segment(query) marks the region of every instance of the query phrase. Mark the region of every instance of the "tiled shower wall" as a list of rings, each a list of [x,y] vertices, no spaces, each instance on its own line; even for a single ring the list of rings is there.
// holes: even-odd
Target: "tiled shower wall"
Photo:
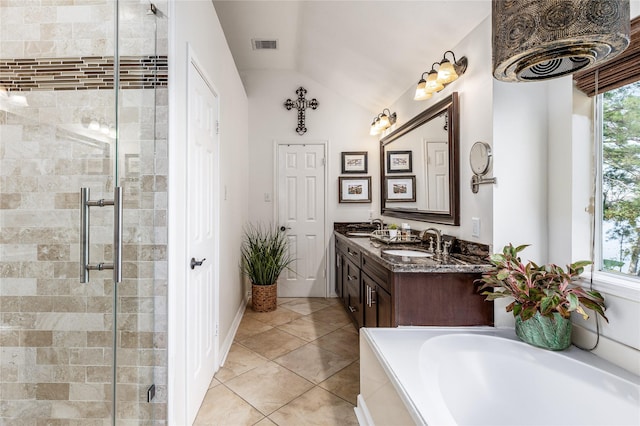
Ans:
[[[112,198],[116,161],[119,169],[119,183],[124,189],[124,277],[117,290],[117,389],[118,424],[164,423],[166,412],[166,239],[167,109],[166,68],[154,74],[158,79],[119,92],[120,116],[118,150],[114,144],[115,92],[107,87],[100,90],[71,81],[69,69],[48,78],[43,70],[17,72],[19,62],[58,65],[65,61],[79,63],[83,57],[101,58],[106,74],[99,74],[108,87],[109,57],[113,62],[114,0],[0,0],[0,82],[11,90],[0,94],[0,424],[110,425],[113,306],[114,288],[110,271],[92,272],[89,284],[79,283],[79,187],[91,187],[91,199]],[[154,61],[166,54],[166,18],[147,14],[148,5],[138,0],[120,0],[120,53],[133,60],[152,57]],[[110,261],[112,253],[112,208],[91,208],[91,262]],[[147,388],[155,382],[157,395],[151,404],[147,402]],[[48,84],[27,84],[46,77]],[[16,100],[25,95],[27,105]],[[155,3],[162,12],[164,3]]]

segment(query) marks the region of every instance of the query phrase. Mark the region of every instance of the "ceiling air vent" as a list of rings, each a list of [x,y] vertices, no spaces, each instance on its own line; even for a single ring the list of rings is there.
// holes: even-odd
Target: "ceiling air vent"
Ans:
[[[271,50],[277,49],[277,40],[261,39],[251,39],[253,51],[254,50],[272,49]]]

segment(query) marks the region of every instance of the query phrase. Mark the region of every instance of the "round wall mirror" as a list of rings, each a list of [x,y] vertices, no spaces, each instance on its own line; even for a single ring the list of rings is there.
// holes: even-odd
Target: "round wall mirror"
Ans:
[[[489,171],[491,160],[491,149],[488,143],[484,142],[478,141],[472,147],[470,151],[470,165],[472,170],[475,175],[483,176]]]

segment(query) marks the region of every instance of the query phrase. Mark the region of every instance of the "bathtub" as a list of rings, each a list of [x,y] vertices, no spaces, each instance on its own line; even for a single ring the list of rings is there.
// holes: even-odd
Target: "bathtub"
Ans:
[[[512,330],[487,327],[452,328],[420,327],[416,328],[379,329],[362,328],[360,333],[361,363],[360,391],[356,414],[361,425],[402,425],[406,424],[441,425],[640,425],[640,377],[613,365],[589,353],[573,347],[561,352],[543,350],[519,341]]]

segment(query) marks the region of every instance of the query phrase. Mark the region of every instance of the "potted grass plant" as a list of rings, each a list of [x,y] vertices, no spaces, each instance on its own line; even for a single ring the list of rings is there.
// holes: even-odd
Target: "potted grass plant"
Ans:
[[[269,312],[275,310],[277,306],[277,280],[284,269],[289,267],[294,260],[290,255],[286,234],[274,226],[254,225],[249,225],[245,228],[241,252],[242,262],[241,267],[242,271],[250,280],[252,284],[252,307],[255,312]]]
[[[584,308],[592,310],[609,322],[604,313],[605,309],[604,299],[599,292],[585,289],[573,283],[591,262],[587,261],[578,261],[566,266],[566,271],[561,267],[554,264],[538,265],[533,262],[523,263],[518,254],[529,245],[514,246],[510,244],[503,248],[503,252],[494,254],[490,258],[494,268],[482,275],[480,290],[487,300],[509,297],[514,299],[506,308],[506,312],[513,312],[516,321],[515,328],[517,336],[522,340],[535,346],[556,350],[566,349],[571,343],[571,326],[570,315],[574,311],[582,315],[585,320],[589,318]]]

